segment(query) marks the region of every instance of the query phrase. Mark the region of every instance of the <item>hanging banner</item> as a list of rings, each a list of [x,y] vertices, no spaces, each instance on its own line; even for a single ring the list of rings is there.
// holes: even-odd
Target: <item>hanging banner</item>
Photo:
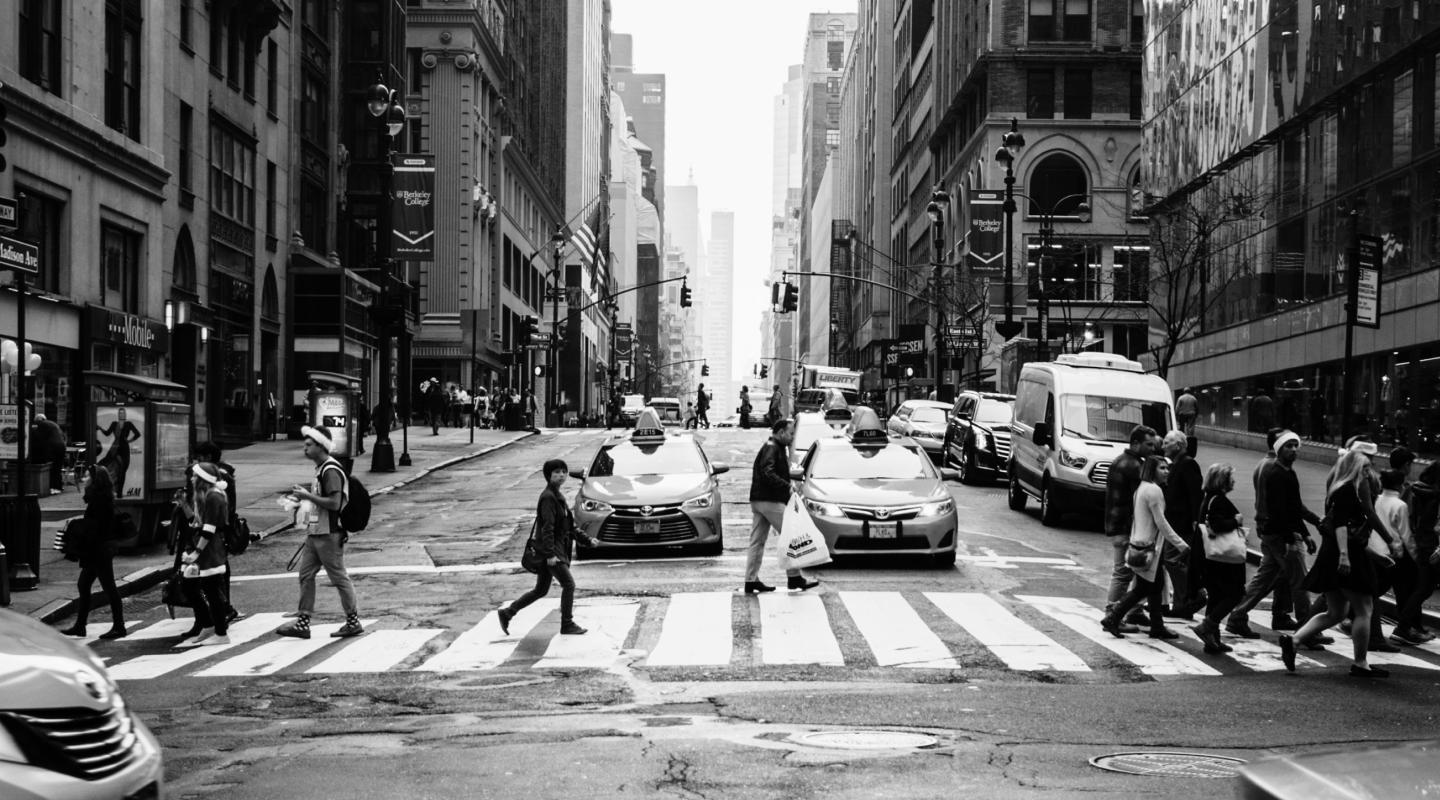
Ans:
[[[968,242],[967,264],[971,271],[984,272],[988,271],[997,272],[1004,266],[1002,261],[1004,245],[1003,192],[986,190],[973,190],[968,195],[968,211],[971,224]]]
[[[630,323],[617,323],[614,330],[615,342],[615,357],[617,363],[633,363],[633,354],[634,346],[633,329]]]
[[[898,365],[921,367],[926,363],[926,324],[920,324],[902,324],[898,326],[898,335],[895,341],[895,348],[898,355]]]
[[[393,171],[391,217],[393,233],[392,242],[392,258],[401,261],[434,261],[434,196],[435,156],[420,154],[393,154],[392,159]]]

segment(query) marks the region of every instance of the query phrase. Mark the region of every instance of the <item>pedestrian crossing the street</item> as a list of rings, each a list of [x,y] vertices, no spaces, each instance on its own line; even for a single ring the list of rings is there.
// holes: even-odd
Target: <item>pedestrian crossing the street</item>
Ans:
[[[387,627],[386,618],[361,619],[368,633],[348,640],[330,637],[340,623],[316,623],[308,640],[281,638],[274,633],[285,621],[280,613],[259,613],[231,625],[228,645],[177,646],[172,641],[191,627],[191,618],[167,619],[136,629],[124,640],[90,642],[117,681],[169,678],[241,678],[290,674],[466,673],[493,670],[608,670],[623,664],[638,670],[731,670],[844,669],[891,671],[897,681],[924,670],[1069,674],[1071,681],[1133,679],[1137,676],[1213,676],[1284,671],[1273,631],[1258,639],[1224,638],[1234,651],[1219,655],[1204,654],[1200,640],[1179,620],[1169,624],[1182,638],[1165,642],[1135,634],[1119,640],[1101,629],[1102,607],[1078,598],[950,592],[841,591],[822,593],[778,592],[755,596],[724,592],[677,593],[661,597],[591,597],[577,601],[575,620],[590,630],[583,637],[558,634],[559,598],[545,597],[517,614],[502,633],[497,610],[464,629]],[[1371,663],[1430,671],[1440,670],[1440,643],[1397,654],[1371,653]],[[1296,660],[1300,672],[1348,669],[1349,642],[1340,636],[1328,652],[1301,651]],[[1263,630],[1269,615],[1258,610],[1251,613],[1251,626]]]

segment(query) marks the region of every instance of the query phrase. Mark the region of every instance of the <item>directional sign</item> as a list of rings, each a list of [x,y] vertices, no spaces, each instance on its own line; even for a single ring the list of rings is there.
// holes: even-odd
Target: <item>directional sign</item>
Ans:
[[[18,213],[16,200],[12,198],[0,197],[0,230],[7,231],[15,231],[18,225]]]
[[[548,345],[552,338],[552,334],[548,332],[536,332],[531,335],[531,340],[528,344],[549,346]]]
[[[979,338],[980,334],[978,327],[974,325],[966,324],[959,324],[946,326],[946,332],[947,336],[955,337],[974,338]]]
[[[39,263],[38,250],[37,246],[5,237],[0,235],[0,268],[6,268],[34,274],[38,273]]]

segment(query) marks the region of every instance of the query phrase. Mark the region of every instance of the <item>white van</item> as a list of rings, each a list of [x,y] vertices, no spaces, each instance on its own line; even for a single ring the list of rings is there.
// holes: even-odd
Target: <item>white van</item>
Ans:
[[[1023,367],[1017,388],[1012,427],[1012,450],[1008,465],[1010,509],[1023,511],[1028,495],[1040,500],[1042,524],[1056,526],[1064,513],[1103,515],[1108,472],[1112,461],[1128,447],[1130,434],[1137,425],[1148,425],[1162,436],[1175,426],[1171,389],[1161,377],[1145,373],[1140,363],[1109,353],[1062,354],[1054,362],[1030,363]]]

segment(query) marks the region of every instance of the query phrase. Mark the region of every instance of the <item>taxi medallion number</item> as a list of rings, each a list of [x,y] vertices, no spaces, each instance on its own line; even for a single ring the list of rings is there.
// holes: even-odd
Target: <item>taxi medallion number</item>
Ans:
[[[657,521],[642,521],[635,523],[635,533],[643,535],[656,535],[660,534],[661,523]]]
[[[869,533],[871,538],[884,539],[893,539],[898,537],[898,523],[885,523],[871,522],[869,525]]]

